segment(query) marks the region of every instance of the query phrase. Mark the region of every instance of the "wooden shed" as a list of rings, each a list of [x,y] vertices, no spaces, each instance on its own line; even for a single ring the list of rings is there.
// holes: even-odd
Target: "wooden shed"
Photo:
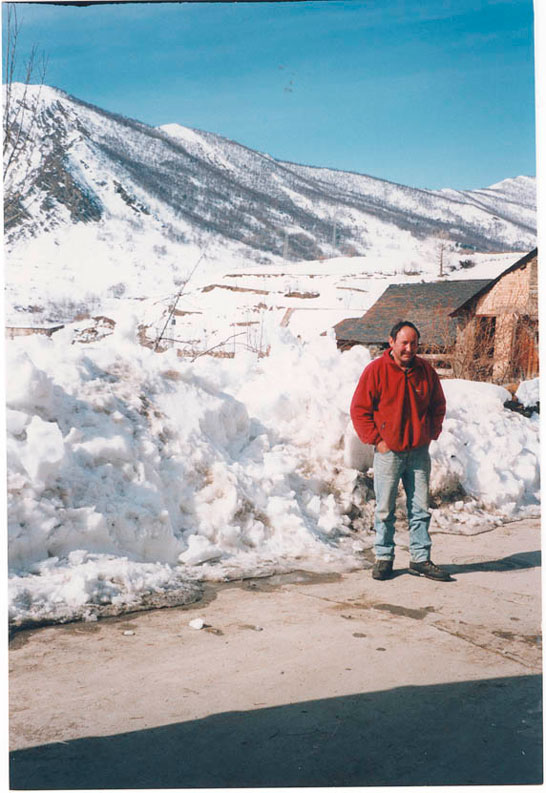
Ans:
[[[454,369],[471,370],[466,376],[490,380],[500,383],[537,377],[539,370],[538,326],[538,248],[521,258],[449,314],[457,323],[457,335],[453,357]]]

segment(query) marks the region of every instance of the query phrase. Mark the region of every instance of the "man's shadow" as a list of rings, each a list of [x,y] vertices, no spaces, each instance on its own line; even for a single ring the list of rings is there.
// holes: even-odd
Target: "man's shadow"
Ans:
[[[441,567],[451,575],[479,572],[504,572],[518,570],[529,569],[541,566],[541,551],[532,551],[513,554],[502,559],[487,561],[472,562],[463,564],[442,564]],[[410,573],[407,568],[393,571],[392,578]]]
[[[516,553],[501,559],[488,561],[473,562],[462,564],[445,564],[441,566],[452,575],[459,574],[477,572],[502,572],[535,568],[541,566],[541,551],[530,551],[528,552]]]

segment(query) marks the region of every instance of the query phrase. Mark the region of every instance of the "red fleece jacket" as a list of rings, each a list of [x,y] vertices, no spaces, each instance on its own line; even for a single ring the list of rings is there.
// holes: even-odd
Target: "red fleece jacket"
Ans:
[[[438,376],[428,362],[416,356],[413,366],[407,373],[395,363],[388,348],[383,355],[370,363],[362,373],[351,403],[351,416],[357,435],[363,443],[375,445],[382,439],[392,451],[406,451],[426,445],[439,436],[446,410],[446,401]]]

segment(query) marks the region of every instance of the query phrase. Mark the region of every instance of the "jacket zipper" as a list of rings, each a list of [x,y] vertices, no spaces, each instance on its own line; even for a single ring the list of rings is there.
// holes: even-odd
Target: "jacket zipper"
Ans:
[[[405,382],[404,405],[407,399],[407,406],[410,413],[411,414],[411,407],[409,403],[409,389],[408,372],[404,371]],[[411,415],[409,417],[409,448],[411,449],[413,446],[413,430],[411,418]]]

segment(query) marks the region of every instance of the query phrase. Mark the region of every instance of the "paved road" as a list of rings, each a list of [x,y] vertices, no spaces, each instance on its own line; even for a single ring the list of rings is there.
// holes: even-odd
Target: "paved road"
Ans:
[[[514,784],[538,784],[542,781],[540,587],[540,528],[538,520],[526,520],[473,537],[436,535],[434,560],[449,567],[456,581],[447,584],[407,575],[407,535],[401,534],[397,577],[387,582],[372,581],[369,569],[343,576],[295,575],[220,587],[195,606],[140,613],[90,624],[51,627],[18,633],[10,645],[12,789],[35,789]],[[187,623],[200,616],[206,628],[194,631]]]

